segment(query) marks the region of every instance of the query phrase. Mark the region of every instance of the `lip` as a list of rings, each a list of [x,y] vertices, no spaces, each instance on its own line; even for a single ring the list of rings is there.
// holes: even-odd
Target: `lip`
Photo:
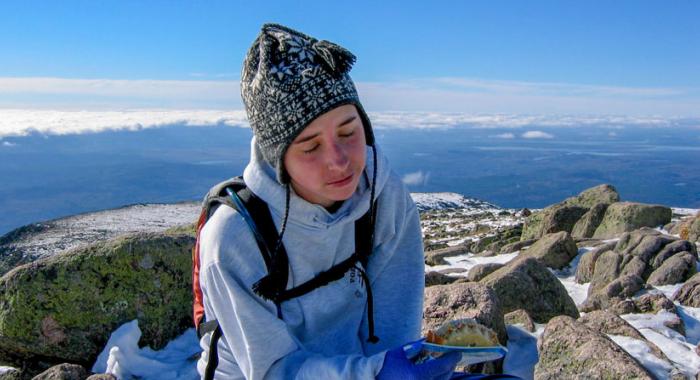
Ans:
[[[353,174],[349,175],[349,176],[337,181],[331,182],[328,183],[328,186],[336,187],[340,187],[345,186],[351,182],[353,178]]]

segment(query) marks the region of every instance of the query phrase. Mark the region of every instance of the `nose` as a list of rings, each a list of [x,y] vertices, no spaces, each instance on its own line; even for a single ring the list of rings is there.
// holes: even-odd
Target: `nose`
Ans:
[[[347,167],[349,163],[349,159],[347,154],[343,146],[336,141],[335,141],[329,145],[327,160],[327,165],[330,170],[339,171],[344,171]]]

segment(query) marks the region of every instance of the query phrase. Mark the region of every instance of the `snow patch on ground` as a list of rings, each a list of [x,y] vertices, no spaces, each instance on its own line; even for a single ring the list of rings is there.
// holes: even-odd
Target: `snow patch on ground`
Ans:
[[[474,209],[474,212],[481,212],[485,210],[494,210],[499,211],[503,209],[491,203],[472,198],[468,198],[458,193],[439,192],[437,193],[411,193],[411,196],[415,203],[419,211],[422,211],[434,209],[456,209],[460,208],[469,209]]]
[[[498,255],[490,257],[480,257],[470,253],[468,254],[445,258],[449,265],[430,266],[426,265],[426,272],[431,271],[439,271],[447,269],[458,268],[464,269],[464,272],[451,274],[457,276],[466,276],[469,270],[475,266],[480,264],[493,263],[505,264],[515,258],[519,252],[515,252],[508,254]]]
[[[197,372],[195,355],[201,351],[195,330],[189,329],[179,337],[169,343],[161,351],[155,351],[148,347],[142,348],[138,347],[138,342],[141,336],[141,331],[138,326],[138,319],[122,325],[113,332],[104,349],[98,357],[92,369],[93,373],[109,373],[114,375],[119,379],[128,379],[137,378],[143,380],[174,379],[193,380],[201,378]]]
[[[673,367],[670,363],[655,356],[646,342],[625,336],[615,335],[608,335],[608,337],[621,347],[628,353],[636,359],[649,371],[658,379],[663,379],[670,378],[670,373],[673,369]]]

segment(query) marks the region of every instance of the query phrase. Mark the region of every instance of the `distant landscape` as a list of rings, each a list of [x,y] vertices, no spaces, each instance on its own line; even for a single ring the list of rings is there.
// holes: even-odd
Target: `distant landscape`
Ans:
[[[527,129],[456,127],[448,128],[376,128],[376,135],[395,172],[403,177],[411,192],[455,192],[509,208],[538,208],[546,206],[600,183],[614,184],[624,200],[663,204],[675,207],[700,208],[700,130],[696,125],[646,128],[637,126],[549,127],[535,125]],[[112,131],[62,136],[37,134],[21,137],[4,137],[0,144],[0,235],[26,224],[86,212],[139,203],[166,203],[200,199],[210,186],[220,180],[242,173],[249,156],[250,129],[223,125],[200,127],[174,125],[135,131]]]

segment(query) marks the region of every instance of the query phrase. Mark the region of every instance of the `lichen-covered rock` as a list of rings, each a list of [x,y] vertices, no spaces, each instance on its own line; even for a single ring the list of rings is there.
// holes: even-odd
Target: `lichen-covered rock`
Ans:
[[[539,239],[536,243],[531,246],[525,251],[519,254],[524,257],[532,257],[538,260],[545,266],[556,269],[561,269],[567,266],[577,254],[577,247],[570,235],[566,231],[556,233],[548,234]]]
[[[588,209],[580,206],[572,205],[556,204],[533,214],[527,218],[522,230],[521,240],[538,239],[547,234],[564,231],[570,233],[578,220],[586,213]]]
[[[655,379],[652,375],[630,355],[604,335],[593,330],[567,316],[558,316],[549,321],[538,343],[539,361],[535,368],[534,378],[539,380],[580,379]]]
[[[568,198],[562,203],[568,205],[573,205],[591,209],[592,208],[599,204],[603,204],[608,205],[620,201],[619,193],[617,191],[614,186],[607,184],[602,184],[585,190],[578,195],[573,197]]]
[[[697,260],[695,256],[688,252],[679,252],[663,262],[659,268],[652,272],[647,280],[647,283],[654,286],[669,285],[684,282],[696,273],[696,264]]]
[[[143,332],[142,341],[157,349],[163,346],[191,325],[191,251],[195,239],[189,235],[174,235],[150,233],[139,233],[69,251],[13,269],[0,279],[0,360],[16,363],[41,359],[55,363],[70,362],[91,365],[113,331],[127,321],[138,319]]]
[[[89,372],[84,367],[74,364],[64,363],[52,367],[31,379],[34,380],[83,380],[88,377]]]
[[[558,315],[567,315],[578,318],[579,314],[575,304],[560,281],[543,265],[533,258],[517,258],[484,278],[479,282],[492,288],[498,296],[503,312],[507,313],[520,309],[526,310],[531,317],[539,323],[545,323],[551,318]]]
[[[677,313],[676,307],[673,302],[661,293],[647,293],[633,300],[635,307],[635,312],[642,313],[653,313],[655,314],[662,310],[664,310],[673,313]]]
[[[449,284],[455,282],[458,278],[450,276],[440,273],[436,271],[430,271],[425,274],[425,286],[427,287],[436,285],[440,285]]]
[[[496,230],[494,235],[484,237],[472,244],[470,248],[471,252],[478,254],[480,256],[493,256],[502,253],[501,248],[509,244],[515,243],[521,240],[522,229],[522,225],[515,225],[513,226],[503,227]]]
[[[494,291],[487,287],[478,283],[460,283],[447,285],[437,285],[425,289],[422,335],[426,335],[429,329],[435,329],[447,321],[464,318],[473,318],[482,324],[492,329],[497,333],[500,343],[505,346],[507,342],[507,336],[502,309],[498,298]]]
[[[572,229],[571,235],[575,238],[591,238],[602,221],[608,206],[608,204],[600,203],[591,208],[578,220]]]
[[[663,263],[665,261],[672,256],[680,252],[688,252],[692,254],[697,259],[697,253],[696,248],[694,244],[686,240],[677,240],[669,243],[662,248],[654,257],[650,262],[650,268],[654,270],[660,267]]]
[[[90,376],[85,380],[118,380],[114,375],[110,374],[94,374]]]
[[[678,302],[684,306],[696,307],[700,307],[700,273],[696,273],[679,289],[675,292],[673,296],[673,300]]]
[[[446,257],[450,257],[462,255],[469,252],[469,248],[463,245],[458,245],[445,248],[428,251],[424,253],[425,257],[425,264],[432,266],[441,265],[446,265],[450,264],[445,260]]]
[[[622,233],[631,231],[643,227],[653,227],[662,226],[670,222],[672,213],[670,207],[629,202],[619,202],[609,205],[602,220],[592,237],[602,239],[611,238]]]
[[[619,277],[623,256],[617,252],[613,251],[606,251],[599,256],[595,263],[594,271],[588,291],[588,295],[594,294],[604,288],[612,281],[613,281]]]
[[[484,264],[480,264],[476,265],[469,270],[467,277],[468,281],[478,282],[479,281],[491,273],[499,269],[504,266],[504,264],[496,263],[486,263]]]
[[[600,255],[605,252],[612,250],[615,246],[617,242],[608,242],[589,251],[583,254],[580,259],[577,268],[575,276],[575,281],[580,284],[590,282],[593,276],[596,262]]]
[[[524,327],[524,329],[530,332],[535,332],[535,326],[534,322],[528,313],[524,309],[521,309],[508,313],[504,316],[505,323],[509,325],[520,325]]]
[[[700,216],[696,216],[692,223],[690,225],[688,231],[688,236],[687,240],[689,240],[692,242],[700,242]]]
[[[506,254],[515,252],[521,250],[526,247],[530,246],[536,242],[536,240],[534,239],[528,239],[530,240],[519,241],[512,243],[504,245],[500,250],[500,254]]]
[[[580,308],[581,311],[588,312],[595,310],[606,309],[617,304],[625,298],[633,295],[644,287],[644,282],[642,278],[634,274],[620,277],[607,284],[604,288],[589,295]]]
[[[588,327],[602,334],[627,336],[628,337],[643,341],[650,347],[655,356],[663,360],[668,361],[668,357],[653,343],[647,340],[642,334],[626,321],[610,311],[601,310],[597,310],[586,314],[579,318],[578,322],[582,323]]]

